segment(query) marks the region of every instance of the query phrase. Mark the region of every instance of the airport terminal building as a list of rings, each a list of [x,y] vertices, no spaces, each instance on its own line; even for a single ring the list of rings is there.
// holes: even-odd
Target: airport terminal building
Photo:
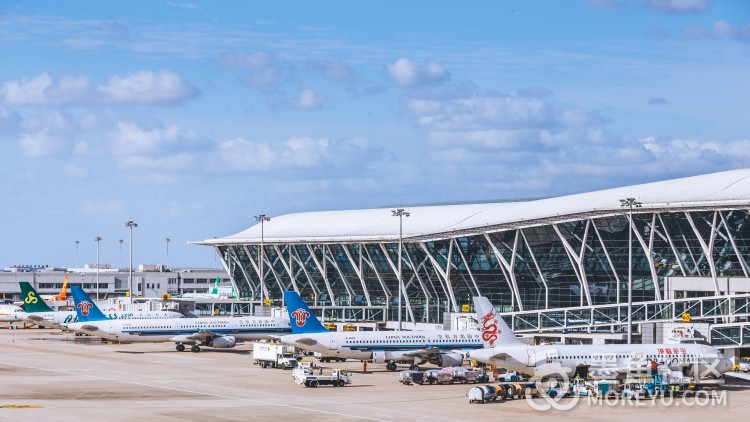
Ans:
[[[282,303],[282,290],[295,289],[315,307],[343,318],[393,320],[397,318],[399,275],[399,221],[402,217],[403,321],[441,323],[448,313],[466,312],[474,295],[486,295],[519,332],[576,330],[622,332],[628,316],[629,256],[632,256],[632,319],[637,325],[685,319],[711,324],[711,342],[728,347],[741,347],[750,341],[750,326],[745,325],[750,312],[750,169],[745,169],[531,201],[407,207],[408,217],[394,216],[390,208],[299,213],[277,216],[234,235],[198,242],[215,247],[242,298],[260,301],[262,286],[275,306]],[[636,201],[630,206],[621,204],[630,197]]]

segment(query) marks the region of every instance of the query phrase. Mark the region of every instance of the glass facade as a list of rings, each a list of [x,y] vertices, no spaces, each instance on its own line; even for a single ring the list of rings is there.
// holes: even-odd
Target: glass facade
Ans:
[[[441,322],[443,312],[460,312],[475,295],[485,295],[503,312],[618,304],[627,302],[628,256],[632,251],[633,301],[638,302],[666,299],[665,276],[712,278],[734,276],[748,277],[750,257],[750,215],[747,209],[645,212],[639,209],[633,213],[631,248],[628,243],[630,225],[627,210],[620,214],[554,222],[548,224],[485,232],[478,228],[473,234],[426,241],[416,241],[405,238],[402,259],[404,294],[404,321]],[[259,300],[262,283],[274,304],[280,304],[283,290],[296,290],[311,304],[320,306],[361,307],[382,307],[390,320],[395,320],[398,300],[398,243],[326,243],[264,244],[262,264],[259,244],[218,244],[218,252],[236,283],[242,299]],[[721,294],[719,283],[713,283],[711,289]],[[569,312],[566,318],[576,318]]]

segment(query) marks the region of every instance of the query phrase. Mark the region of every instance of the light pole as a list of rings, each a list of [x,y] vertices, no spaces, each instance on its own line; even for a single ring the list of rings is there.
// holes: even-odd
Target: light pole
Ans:
[[[119,239],[119,243],[120,255],[120,264],[119,268],[121,268],[123,267],[122,254],[123,239]]]
[[[130,243],[129,247],[130,251],[129,268],[129,294],[131,298],[131,304],[132,302],[133,292],[132,273],[133,262],[132,264],[133,253],[132,251],[133,245],[133,228],[139,225],[133,221],[127,221],[125,225],[130,229]]]
[[[396,210],[391,210],[393,216],[399,217],[399,238],[398,261],[398,330],[402,330],[402,295],[403,287],[402,260],[403,238],[403,217],[410,217],[410,213],[401,208]]]
[[[97,252],[96,283],[96,295],[98,301],[99,299],[99,264],[99,250],[100,242],[102,239],[102,237],[98,236],[95,239],[97,246]]]
[[[76,251],[76,268],[78,268],[79,260],[78,261],[79,255],[79,243],[81,243],[77,240],[75,241]]]
[[[167,270],[169,267],[169,248],[170,238],[166,238],[166,264]]]
[[[628,248],[628,288],[627,333],[627,343],[632,345],[632,243],[633,223],[633,219],[632,215],[633,207],[640,208],[643,204],[634,198],[627,198],[623,199],[620,199],[621,207],[629,209],[629,225]]]
[[[264,221],[270,221],[270,218],[266,214],[261,214],[254,217],[255,221],[259,221],[261,224],[261,243],[259,257],[259,273],[261,288],[261,301],[265,306],[265,286],[263,274],[263,265],[264,243]]]

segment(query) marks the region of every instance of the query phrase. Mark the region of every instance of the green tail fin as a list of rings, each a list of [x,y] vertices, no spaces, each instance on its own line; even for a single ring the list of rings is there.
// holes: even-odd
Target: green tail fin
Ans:
[[[219,291],[219,288],[220,278],[218,275],[215,280],[215,283],[213,288],[211,292],[211,294],[218,295]]]
[[[26,281],[19,282],[22,294],[22,299],[24,303],[24,310],[29,313],[40,312],[53,312],[53,310],[48,306],[31,285]]]

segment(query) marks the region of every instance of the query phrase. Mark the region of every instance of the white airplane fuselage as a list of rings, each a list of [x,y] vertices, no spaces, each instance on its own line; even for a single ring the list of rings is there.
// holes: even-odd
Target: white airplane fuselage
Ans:
[[[371,359],[377,363],[382,363],[386,361],[418,361],[423,359],[414,355],[416,352],[429,351],[446,353],[461,354],[468,349],[477,349],[483,347],[479,332],[475,331],[360,331],[356,332],[341,332],[319,333],[293,334],[280,337],[279,342],[292,345],[306,350],[337,357],[360,360]]]
[[[53,311],[51,312],[33,312],[31,313],[23,312],[19,314],[19,318],[46,328],[65,328],[70,324],[79,322],[75,311]],[[105,316],[113,320],[146,319],[172,319],[185,318],[181,313],[172,311],[110,311],[108,312],[103,312]]]
[[[700,344],[629,344],[589,345],[534,345],[514,344],[503,345],[469,352],[467,357],[482,362],[511,370],[539,376],[547,376],[544,371],[550,371],[554,374],[564,372],[566,376],[572,376],[580,365],[589,366],[589,373],[595,372],[625,374],[630,370],[634,370],[652,365],[664,365],[674,371],[681,371],[686,376],[693,376],[696,369],[700,372],[715,370],[717,376],[732,369],[732,361],[725,357],[722,352],[711,346]]]
[[[184,318],[177,320],[116,320],[72,323],[68,325],[68,329],[112,340],[132,342],[151,342],[155,343],[168,342],[182,343],[181,339],[194,334],[204,332],[209,332],[219,336],[231,336],[238,340],[257,340],[272,339],[291,332],[289,321],[285,319],[269,317],[205,317],[201,318]]]
[[[22,320],[21,315],[23,313],[23,309],[18,306],[12,305],[0,305],[0,322],[16,322]]]

